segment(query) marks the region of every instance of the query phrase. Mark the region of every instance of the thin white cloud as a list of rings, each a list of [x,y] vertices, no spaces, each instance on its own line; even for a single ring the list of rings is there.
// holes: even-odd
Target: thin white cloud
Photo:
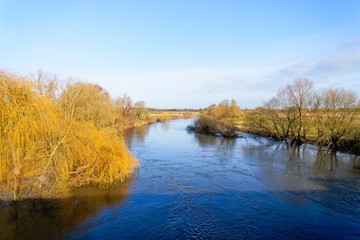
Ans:
[[[265,90],[269,91],[268,74],[277,70],[273,68],[242,68],[237,69],[231,68],[206,68],[202,69],[190,69],[161,72],[154,72],[121,76],[117,78],[117,83],[129,83],[127,89],[118,89],[127,93],[135,98],[141,98],[145,100],[149,106],[158,106],[189,107],[205,107],[226,98],[233,98],[246,107],[254,107],[256,103],[261,104],[263,100],[255,101],[263,96],[267,96]],[[117,92],[113,94],[118,96],[121,92]],[[165,100],[162,104],[159,99]]]
[[[296,77],[306,76],[312,78],[325,78],[336,77],[344,75],[355,72],[360,72],[360,38],[356,38],[327,51],[323,53],[316,59],[308,60],[291,65],[284,68],[280,70],[278,75],[286,77]]]
[[[116,79],[120,82],[131,82],[127,91],[131,96],[140,97],[153,106],[157,106],[160,99],[166,101],[169,106],[179,106],[179,101],[183,104],[179,107],[192,107],[192,102],[197,103],[205,104],[204,108],[209,105],[225,98],[234,98],[242,107],[255,107],[260,105],[269,98],[276,94],[277,90],[292,80],[301,77],[307,77],[315,81],[315,87],[331,87],[360,88],[359,84],[360,70],[360,37],[336,46],[331,49],[321,53],[316,58],[308,59],[291,64],[287,63],[279,66],[271,67],[235,68],[212,68],[190,69],[167,71],[158,71],[120,76]]]

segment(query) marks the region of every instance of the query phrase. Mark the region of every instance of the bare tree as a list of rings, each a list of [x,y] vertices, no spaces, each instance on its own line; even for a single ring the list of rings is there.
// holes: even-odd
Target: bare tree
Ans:
[[[54,74],[47,73],[40,69],[35,72],[36,73],[31,73],[29,79],[33,81],[35,84],[36,90],[39,94],[41,96],[46,96],[55,99],[55,98],[57,94],[58,86],[59,82],[57,76]]]
[[[274,97],[264,104],[264,108],[268,111],[266,113],[268,116],[269,120],[271,124],[272,131],[274,131],[279,134],[279,137],[284,140],[288,139],[290,133],[293,132],[293,124],[295,120],[295,115],[294,117],[293,111],[289,111],[292,109],[288,109],[284,110],[282,108],[282,100],[279,95],[278,97]]]
[[[319,141],[321,141],[325,136],[325,127],[323,124],[323,119],[325,115],[325,109],[322,108],[322,91],[315,91],[312,97],[311,112],[310,116],[312,125],[316,129],[318,140]]]
[[[116,107],[120,112],[122,115],[123,116],[130,116],[132,114],[133,106],[131,98],[125,94],[124,93],[123,97],[119,97],[117,98],[115,103]]]
[[[137,119],[142,120],[146,119],[148,116],[148,109],[147,109],[144,101],[138,101],[140,102],[136,102],[134,105],[135,114]]]
[[[317,120],[317,124],[322,126],[325,128],[323,130],[330,140],[330,145],[329,147],[335,150],[339,147],[338,145],[340,140],[351,128],[352,124],[359,112],[359,106],[357,100],[358,98],[355,92],[351,91],[347,91],[343,89],[325,89],[321,93],[317,98],[318,103],[314,106],[316,114],[318,115]]]
[[[305,115],[309,108],[311,104],[312,98],[312,92],[313,84],[309,79],[305,78],[300,78],[295,80],[290,84],[287,85],[284,89],[280,90],[279,95],[283,100],[284,110],[290,110],[291,108],[295,108],[297,112],[297,128],[296,132],[297,136],[296,142],[300,143],[302,142],[301,137],[301,133],[305,139],[306,137],[306,128],[304,118],[305,120]]]

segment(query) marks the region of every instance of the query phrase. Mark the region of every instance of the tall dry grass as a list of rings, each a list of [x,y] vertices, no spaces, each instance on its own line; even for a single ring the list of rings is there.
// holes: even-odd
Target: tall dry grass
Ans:
[[[97,100],[91,101],[83,97],[82,93],[89,89],[89,95],[95,92],[91,89],[78,87],[72,92],[66,91],[57,98],[53,96],[55,84],[43,84],[39,81],[32,81],[0,70],[0,199],[18,199],[30,197],[57,196],[66,193],[69,187],[89,184],[93,184],[102,187],[107,186],[124,179],[132,173],[139,163],[131,154],[124,141],[113,128],[100,129],[108,120],[92,118],[92,110],[97,109],[105,110]],[[87,104],[85,108],[80,108],[78,104]]]

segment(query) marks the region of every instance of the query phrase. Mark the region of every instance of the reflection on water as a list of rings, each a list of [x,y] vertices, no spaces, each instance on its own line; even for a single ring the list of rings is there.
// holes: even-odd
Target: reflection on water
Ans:
[[[203,134],[197,133],[189,133],[194,135],[194,137],[198,143],[201,147],[207,147],[207,146],[211,147],[215,146],[219,146],[225,149],[232,150],[236,143],[236,139],[232,138],[219,137],[215,137]]]
[[[258,140],[251,139],[252,142],[257,142],[257,144],[241,144],[241,150],[248,158],[252,158],[253,161],[259,161],[258,168],[264,171],[272,170],[273,168],[286,170],[287,174],[285,175],[274,173],[282,177],[308,179],[316,177],[319,178],[333,179],[338,178],[353,179],[357,179],[359,175],[358,168],[360,161],[356,156],[349,154],[330,152],[315,147],[310,145],[294,146],[280,142],[264,139]],[[300,179],[293,184],[298,188],[301,187],[309,187],[309,185],[299,184]],[[272,168],[268,168],[270,164]],[[289,184],[287,181],[285,184]]]
[[[148,133],[151,126],[149,125],[147,126],[141,126],[139,127],[126,130],[125,131],[124,135],[128,145],[130,145],[133,141],[142,142],[144,141],[146,136]]]
[[[121,185],[116,189],[100,192],[93,189],[83,188],[72,198],[50,202],[36,201],[1,208],[0,223],[1,237],[5,239],[14,236],[21,238],[32,236],[45,239],[59,238],[82,239],[324,239],[360,239],[360,158],[350,154],[328,152],[310,145],[296,146],[249,135],[236,139],[223,138],[188,132],[185,128],[192,120],[177,120],[166,123],[159,123],[130,130],[125,134],[125,139],[132,152],[139,160],[141,165],[135,177]]]
[[[125,199],[128,193],[129,186],[135,177],[132,177],[120,184],[109,189],[100,189],[92,187],[73,189],[73,196],[65,199],[32,199],[20,201],[12,203],[4,202],[0,202],[0,239],[59,239],[65,237],[62,231],[73,227],[83,223],[89,217],[98,217],[103,209],[118,205]]]
[[[161,124],[160,125],[163,131],[168,131],[170,127],[170,124],[168,122],[164,122]]]

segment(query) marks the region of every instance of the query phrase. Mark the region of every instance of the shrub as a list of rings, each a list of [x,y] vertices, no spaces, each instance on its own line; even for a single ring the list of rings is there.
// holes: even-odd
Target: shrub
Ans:
[[[196,132],[207,133],[205,134],[215,135],[219,134],[226,137],[236,137],[238,134],[236,130],[236,126],[235,126],[228,121],[224,119],[218,120],[211,116],[205,114],[201,114],[197,120],[195,120],[194,124],[189,126],[188,127],[189,130],[192,130]]]
[[[0,189],[0,198],[7,199],[14,199],[43,196],[56,196],[66,192],[71,186],[77,186],[87,184],[92,184],[103,187],[124,179],[138,166],[138,162],[130,153],[121,137],[115,133],[114,129],[101,130],[94,125],[101,126],[105,123],[104,119],[79,116],[91,116],[82,113],[79,103],[84,100],[76,94],[72,95],[67,91],[61,95],[60,104],[55,101],[53,96],[46,94],[40,94],[39,85],[27,79],[18,77],[5,72],[0,71]],[[100,107],[93,103],[100,111]]]

